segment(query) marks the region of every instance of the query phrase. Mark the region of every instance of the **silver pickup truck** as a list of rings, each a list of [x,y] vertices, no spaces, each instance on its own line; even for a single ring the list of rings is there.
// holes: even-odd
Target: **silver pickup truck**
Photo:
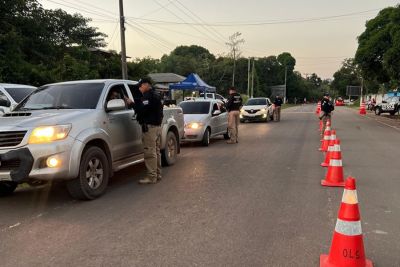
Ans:
[[[132,92],[135,82],[124,80],[89,80],[87,81],[74,81],[47,85],[43,86],[26,98],[11,112],[0,117],[0,196],[12,193],[19,183],[34,181],[66,180],[68,190],[73,198],[90,200],[99,196],[105,192],[110,177],[117,171],[132,165],[143,162],[143,149],[141,135],[141,127],[136,119],[134,110],[127,108],[124,98],[128,97],[132,99]],[[164,165],[171,165],[175,163],[177,155],[180,151],[180,141],[184,133],[184,123],[182,109],[178,107],[164,107],[164,119],[162,125],[162,156]]]

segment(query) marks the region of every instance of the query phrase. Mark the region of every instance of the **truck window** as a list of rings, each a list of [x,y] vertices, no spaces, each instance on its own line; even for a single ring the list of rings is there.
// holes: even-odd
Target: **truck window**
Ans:
[[[107,94],[106,102],[116,99],[120,99],[124,100],[128,95],[125,86],[122,84],[118,84],[113,86],[109,89],[109,90]],[[127,110],[127,105],[126,108]]]

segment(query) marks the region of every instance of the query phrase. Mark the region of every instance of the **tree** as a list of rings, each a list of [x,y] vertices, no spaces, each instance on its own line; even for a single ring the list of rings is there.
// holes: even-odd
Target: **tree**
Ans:
[[[209,64],[215,60],[215,56],[209,52],[209,50],[200,46],[194,45],[189,46],[180,46],[176,48],[168,55],[164,55],[161,59],[161,71],[166,72],[172,72],[180,74],[186,76],[193,72],[199,73],[202,77],[207,78],[209,68],[211,64]]]
[[[360,67],[364,77],[368,77],[369,80],[376,80],[381,83],[385,83],[394,80],[397,84],[400,80],[400,6],[399,6],[382,9],[374,19],[367,21],[366,26],[366,30],[359,36],[358,41],[359,45],[355,57],[355,61]]]
[[[71,15],[60,9],[50,10],[45,9],[35,0],[2,0],[0,7],[0,56],[0,80],[5,82],[34,84],[35,85],[80,77],[99,77],[98,73],[89,67],[97,57],[90,57],[88,48],[96,48],[105,46],[104,38],[106,35],[89,26],[89,19],[85,18],[78,14]],[[63,69],[64,62],[72,64]],[[78,55],[85,58],[76,57]],[[79,75],[85,72],[83,76]]]
[[[240,32],[236,32],[229,37],[229,41],[225,44],[229,47],[230,51],[230,55],[232,58],[233,62],[232,81],[232,86],[235,86],[235,80],[236,62],[237,58],[239,58],[241,54],[240,49],[240,45],[246,41],[242,38],[240,38],[242,34]]]
[[[346,94],[346,90],[347,86],[360,86],[361,82],[359,76],[359,69],[358,71],[357,66],[355,63],[354,59],[346,59],[343,63],[341,68],[334,74],[334,79],[331,86],[336,92],[339,96],[345,96]]]

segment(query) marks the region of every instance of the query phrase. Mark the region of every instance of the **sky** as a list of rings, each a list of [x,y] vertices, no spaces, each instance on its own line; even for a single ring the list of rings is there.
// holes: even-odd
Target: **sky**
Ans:
[[[245,42],[241,45],[242,57],[263,57],[288,52],[297,59],[296,69],[304,76],[316,72],[321,78],[332,78],[335,71],[339,69],[343,60],[354,56],[357,46],[357,38],[365,29],[365,22],[375,17],[382,8],[398,5],[399,1],[387,0],[279,0],[133,0],[124,0],[124,11],[127,22],[126,29],[126,37],[127,55],[133,58],[142,58],[148,56],[159,58],[164,54],[169,54],[177,45],[201,45],[215,55],[223,55],[229,52],[226,42],[233,33],[240,32]],[[109,48],[120,52],[120,39],[118,19],[119,8],[117,0],[40,0],[43,6],[50,9],[61,8],[70,13],[79,13],[93,20],[90,24],[108,35],[106,39]]]

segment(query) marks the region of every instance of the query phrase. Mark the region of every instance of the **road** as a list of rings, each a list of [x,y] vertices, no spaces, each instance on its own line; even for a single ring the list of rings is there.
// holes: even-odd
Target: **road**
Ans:
[[[164,169],[164,179],[160,184],[149,186],[141,186],[136,183],[144,173],[143,165],[121,171],[112,181],[106,195],[94,201],[82,202],[71,200],[60,183],[49,187],[20,189],[14,196],[0,199],[0,252],[1,266],[318,266],[320,253],[328,253],[343,189],[320,187],[320,180],[325,176],[325,170],[318,166],[324,158],[317,150],[319,142],[317,117],[313,114],[314,106],[309,105],[290,108],[283,111],[281,123],[254,123],[241,125],[240,144],[228,146],[222,139],[213,141],[210,147],[185,146],[175,166]],[[335,111],[333,126],[342,142],[343,159],[345,174],[355,176],[357,180],[366,255],[375,262],[375,266],[400,266],[400,244],[397,240],[400,236],[400,172],[398,168],[399,144],[399,130],[380,123],[372,119],[360,116],[353,110],[343,107]]]

